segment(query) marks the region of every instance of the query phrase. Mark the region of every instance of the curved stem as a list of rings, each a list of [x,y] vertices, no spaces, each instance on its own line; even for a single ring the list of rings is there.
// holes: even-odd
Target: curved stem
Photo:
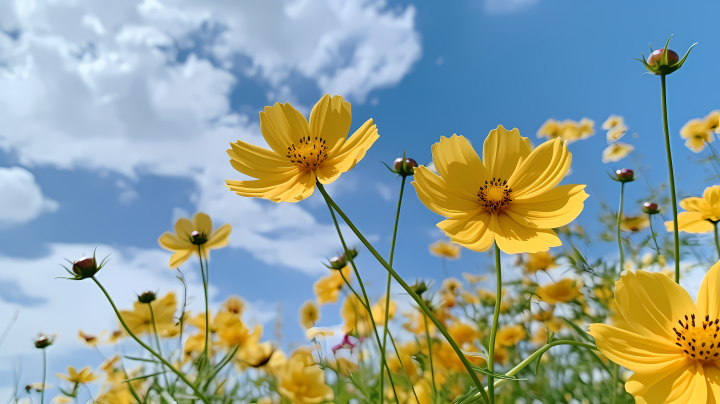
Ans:
[[[624,253],[622,244],[621,229],[621,225],[623,210],[624,194],[624,190],[625,182],[621,182],[621,188],[619,208],[617,219],[617,237],[619,252],[620,261],[619,266],[620,267],[618,273],[622,272],[624,264]]]
[[[666,88],[665,75],[661,75],[661,89],[662,107],[664,130],[666,150],[668,164],[671,199],[673,212],[674,234],[675,272],[675,279],[676,283],[680,283],[680,248],[678,222],[677,201],[675,189],[675,184],[671,150],[667,111]]]
[[[177,369],[149,346],[136,336],[134,332],[128,327],[109,294],[99,281],[93,276],[91,278],[99,287],[105,295],[112,307],[121,324],[128,334],[145,349],[149,352],[164,364],[174,373],[187,385],[191,388],[196,396],[205,404],[210,404],[210,402],[186,377],[182,372]]]
[[[158,348],[158,352],[162,357],[162,351],[159,336],[157,330],[155,318],[153,309],[151,303],[147,303],[150,312],[152,325],[156,342]],[[169,381],[164,364],[163,366],[163,373],[165,380],[166,384],[166,388],[170,389]]]
[[[432,340],[431,340],[428,326],[427,321],[427,317],[424,315],[422,315],[427,339],[429,355],[429,360],[431,372],[432,381],[433,397],[433,402],[437,402],[437,389],[435,379],[434,367],[433,363],[432,352]]]
[[[501,304],[502,290],[501,260],[500,255],[500,250],[496,242],[495,245],[496,273],[496,297],[492,327],[488,350],[488,370],[494,371],[494,355],[496,335],[498,330],[499,313]],[[494,379],[492,376],[488,376],[488,387],[490,403],[494,403]]]
[[[207,279],[205,269],[203,265],[202,253],[202,249],[201,245],[198,245],[198,251],[201,269],[201,275],[203,279],[203,284],[205,303],[205,333],[204,356],[204,362],[203,367],[207,367],[211,365],[209,354],[209,327],[210,329],[209,317],[208,287],[209,273],[209,268],[207,268]]]
[[[347,216],[332,199],[327,193],[322,184],[318,182],[317,186],[328,204],[339,214],[363,244],[383,267],[387,270],[400,285],[413,299],[424,312],[443,335],[456,353],[463,364],[474,383],[479,390],[485,402],[489,403],[488,397],[478,377],[469,361],[462,352],[458,345],[450,335],[442,324],[432,313],[427,306],[417,294],[412,289],[382,257],[367,240]]]
[[[46,352],[46,348],[42,348],[43,356],[43,388],[41,392],[41,404],[44,404],[44,398],[46,386],[46,375],[47,365]]]
[[[383,387],[384,383],[384,374],[383,365],[387,369],[389,378],[393,391],[396,402],[399,404],[399,399],[395,390],[394,382],[389,368],[386,362],[384,353],[382,350],[382,344],[378,333],[377,328],[371,308],[370,302],[363,283],[359,272],[355,264],[352,256],[346,244],[332,206],[328,202],[328,206],[344,251],[346,257],[350,263],[358,280],[363,296],[365,303],[365,307],[372,324],[374,334],[377,341],[378,347],[381,351],[380,378],[380,403],[384,403],[384,391]]]

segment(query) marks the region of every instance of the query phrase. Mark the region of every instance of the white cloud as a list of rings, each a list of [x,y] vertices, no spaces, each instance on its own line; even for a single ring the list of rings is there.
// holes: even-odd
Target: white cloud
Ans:
[[[484,5],[484,11],[488,14],[495,14],[510,13],[522,11],[527,9],[535,4],[540,0],[485,0]]]
[[[34,175],[25,169],[20,167],[9,167],[11,168],[0,167],[0,224],[14,224],[26,222],[34,219],[44,212],[52,212],[57,210],[59,205],[56,201],[44,197],[40,187],[35,181]]]

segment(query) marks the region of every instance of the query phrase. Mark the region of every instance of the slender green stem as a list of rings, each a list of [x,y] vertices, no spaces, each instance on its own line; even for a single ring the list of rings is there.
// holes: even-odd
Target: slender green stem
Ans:
[[[653,229],[652,222],[652,216],[654,215],[648,215],[648,217],[651,233],[652,238],[656,247],[656,251],[657,251],[659,255],[661,253],[660,250],[658,243],[657,244],[656,234]]]
[[[457,344],[447,331],[440,321],[434,316],[427,306],[417,294],[412,289],[383,258],[367,240],[347,216],[332,199],[327,193],[322,184],[318,182],[317,186],[328,204],[339,214],[363,244],[383,267],[387,270],[400,285],[413,299],[424,312],[443,335],[456,353],[468,372],[475,385],[479,389],[485,403],[489,403],[488,397],[478,377],[469,361],[462,352]]]
[[[622,273],[624,262],[624,253],[622,244],[621,227],[622,217],[623,213],[624,197],[624,190],[625,182],[621,182],[621,189],[620,198],[619,209],[617,217],[617,240],[618,244],[620,261],[619,265],[620,267],[618,273]]]
[[[395,220],[391,244],[389,259],[389,266],[393,264],[395,245],[399,222],[401,207],[406,176],[402,176],[402,180],[399,195]],[[381,355],[385,355],[388,330],[389,312],[390,302],[391,276],[388,272],[386,284],[384,326]]]
[[[44,404],[44,398],[46,386],[46,378],[47,374],[46,373],[47,367],[46,348],[48,347],[46,347],[42,349],[43,355],[43,382],[41,394],[41,404]]]
[[[714,236],[716,248],[718,252],[718,260],[720,260],[720,243],[718,233],[718,222],[713,221],[714,229]]]
[[[160,341],[159,336],[157,330],[155,318],[153,309],[151,303],[147,303],[150,312],[152,325],[155,338],[158,349],[158,353],[162,356],[162,350]],[[167,376],[167,372],[163,364],[163,373],[165,380],[166,384],[166,388],[170,388],[169,380]]]
[[[432,381],[433,397],[433,402],[437,402],[437,390],[435,378],[433,359],[432,352],[432,340],[431,340],[428,326],[427,321],[427,317],[423,314],[421,314],[423,318],[426,335],[428,346],[429,361],[430,365]]]
[[[203,265],[202,253],[202,249],[201,245],[198,245],[198,251],[201,269],[201,275],[203,279],[203,284],[205,303],[205,333],[204,356],[204,360],[203,367],[212,367],[209,355],[209,331],[210,327],[209,316],[208,285],[209,276],[206,277],[206,273],[205,269]],[[208,274],[209,275],[209,267],[207,269]]]
[[[203,391],[207,391],[212,381],[221,370],[230,362],[237,352],[240,347],[239,343],[226,357],[222,359],[216,368],[213,372],[208,378],[205,384]]]
[[[358,280],[363,296],[365,303],[365,307],[372,324],[373,331],[377,341],[378,347],[381,351],[380,377],[380,403],[384,403],[384,391],[383,387],[384,383],[384,376],[383,365],[387,369],[389,378],[393,391],[396,402],[399,404],[399,399],[395,390],[394,382],[389,368],[386,362],[384,352],[382,352],[382,348],[383,346],[378,333],[377,328],[371,308],[370,301],[367,294],[359,272],[355,264],[351,254],[344,239],[332,206],[328,202],[328,206],[346,257],[350,263]],[[319,182],[317,183],[321,186]]]
[[[673,168],[668,120],[667,108],[665,75],[660,75],[661,83],[661,88],[662,108],[664,129],[666,152],[667,156],[669,176],[671,199],[673,212],[674,234],[675,272],[675,279],[676,283],[680,283],[680,245],[678,223],[678,213],[674,174]]]
[[[616,362],[614,365],[613,372],[613,378],[611,394],[611,402],[612,404],[616,404],[617,400],[618,381],[619,375],[619,366]]]
[[[163,363],[185,383],[191,388],[196,396],[205,404],[210,404],[210,402],[186,377],[182,372],[177,369],[149,346],[140,339],[135,334],[127,325],[107,291],[97,279],[93,276],[91,277],[105,295],[112,307],[121,324],[128,334],[145,349]]]
[[[496,275],[496,297],[493,320],[488,350],[488,370],[492,372],[494,369],[494,356],[496,335],[499,327],[499,317],[502,294],[502,285],[501,262],[500,250],[496,242],[495,245]],[[490,403],[493,404],[495,399],[494,394],[494,379],[492,376],[488,376],[488,388]]]

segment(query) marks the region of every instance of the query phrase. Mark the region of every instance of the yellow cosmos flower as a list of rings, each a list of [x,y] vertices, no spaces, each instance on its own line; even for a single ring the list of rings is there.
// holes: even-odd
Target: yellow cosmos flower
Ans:
[[[679,203],[680,207],[687,211],[678,214],[678,227],[679,231],[691,233],[704,233],[714,231],[714,226],[712,223],[720,220],[720,186],[716,185],[705,189],[701,198],[695,197],[686,198]],[[674,221],[667,221],[665,224],[668,231],[674,231]]]
[[[87,383],[97,380],[101,376],[93,374],[90,367],[88,366],[85,367],[78,372],[73,366],[67,366],[68,373],[67,375],[58,373],[56,373],[57,378],[63,379],[72,383],[80,384]]]
[[[446,329],[455,342],[462,346],[466,344],[471,344],[476,340],[480,339],[481,335],[477,329],[471,325],[457,321],[456,321]]]
[[[591,324],[589,332],[595,339],[600,352],[613,361],[635,373],[627,380],[625,387],[638,403],[658,404],[681,403],[717,403],[720,399],[720,349],[718,336],[720,328],[720,264],[715,264],[706,274],[702,283],[695,304],[685,289],[661,273],[651,273],[644,271],[624,272],[616,284],[615,299],[620,312],[629,325],[628,330],[602,324]]]
[[[79,330],[78,333],[79,339],[83,341],[84,342],[86,346],[93,347],[97,346],[100,342],[98,337],[97,336],[85,333],[81,330]]]
[[[349,265],[340,270],[332,270],[330,275],[322,277],[316,281],[313,287],[316,296],[319,304],[334,303],[338,301],[339,293],[345,283],[344,277],[350,283],[351,268]]]
[[[634,150],[634,146],[620,142],[617,142],[610,145],[603,150],[602,157],[602,163],[617,162],[625,157]]]
[[[720,110],[714,110],[709,113],[704,119],[706,125],[706,129],[720,135]]]
[[[314,327],[315,323],[320,320],[320,311],[318,305],[314,301],[308,300],[300,307],[299,314],[300,324],[307,329]]]
[[[329,97],[326,93],[312,109],[309,122],[288,103],[284,104],[277,103],[260,113],[260,130],[271,151],[239,140],[227,152],[231,159],[231,164],[238,172],[257,179],[250,181],[226,180],[227,186],[239,195],[249,197],[260,197],[277,202],[296,202],[311,196],[317,180],[326,185],[332,183],[343,173],[353,168],[379,136],[372,119],[365,122],[353,135],[346,139],[351,123],[351,105],[340,96]]]
[[[628,131],[628,127],[624,124],[620,124],[620,125],[614,127],[607,131],[607,141],[610,143],[614,142],[618,140],[624,136],[627,132]]]
[[[624,124],[624,119],[622,116],[614,115],[610,115],[607,119],[602,125],[602,129],[604,130],[608,130],[618,126]]]
[[[455,260],[460,258],[461,253],[460,246],[443,240],[439,240],[429,246],[429,250],[432,255],[443,258]]]
[[[433,159],[439,175],[433,173],[423,166],[417,167],[413,184],[421,201],[432,211],[449,219],[437,224],[453,242],[472,250],[480,252],[487,250],[494,241],[503,252],[512,253],[545,251],[554,246],[561,246],[561,241],[551,228],[563,226],[575,219],[583,209],[583,202],[588,196],[584,191],[584,185],[569,185],[557,186],[570,168],[571,156],[565,144],[559,139],[546,142],[531,151],[529,139],[520,136],[519,130],[506,131],[501,125],[490,132],[484,143],[482,161],[465,137],[454,135],[450,139],[443,137],[432,148]]]
[[[229,236],[232,230],[231,226],[228,224],[223,225],[213,233],[212,221],[208,215],[204,213],[196,213],[192,221],[185,218],[180,218],[175,225],[175,234],[167,232],[160,236],[158,240],[159,245],[165,249],[174,252],[169,261],[169,267],[173,269],[177,268],[189,259],[191,255],[198,255],[200,248],[204,258],[208,258],[209,250],[225,247],[229,242]]]
[[[347,358],[343,357],[334,357],[329,359],[329,365],[331,368],[339,370],[340,374],[346,376],[350,376],[353,372],[357,372],[359,368],[357,363],[354,362]]]
[[[701,152],[705,147],[706,143],[712,143],[714,139],[713,130],[715,129],[710,129],[714,124],[713,119],[709,122],[699,119],[692,119],[685,124],[681,129],[680,134],[682,138],[686,140],[685,146],[695,153]]]
[[[626,231],[637,232],[647,228],[650,224],[649,218],[647,214],[642,214],[637,216],[623,216],[620,223],[620,227],[622,231]]]
[[[526,338],[527,334],[525,328],[521,325],[517,324],[515,325],[510,325],[501,327],[497,332],[496,337],[496,344],[503,347],[516,345],[519,342]]]
[[[241,297],[237,296],[230,296],[223,304],[223,308],[228,312],[238,315],[242,315],[245,309],[245,302]]]
[[[527,258],[524,262],[523,267],[524,272],[529,274],[533,274],[539,271],[546,271],[557,266],[555,263],[555,257],[551,255],[548,251],[542,251],[540,252],[527,254]]]
[[[259,340],[263,329],[261,325],[256,325],[251,333],[249,329],[239,318],[236,317],[218,332],[219,341],[219,345],[224,345],[227,347],[233,347],[238,345],[244,347],[256,344]],[[204,332],[203,334],[203,338],[202,342],[204,343]]]
[[[340,314],[344,322],[342,329],[342,333],[349,333],[353,330],[356,330],[359,335],[363,336],[369,333],[372,328],[369,316],[367,312],[356,296],[353,294],[348,296],[343,305]]]
[[[386,301],[387,297],[384,295],[372,308],[372,313],[375,320],[376,324],[384,324],[385,320],[385,313]],[[397,305],[395,301],[391,299],[389,303],[388,318],[391,319],[393,318],[397,309]]]
[[[463,271],[462,275],[468,283],[476,283],[483,282],[487,280],[487,277],[484,275],[474,275]]]
[[[581,295],[579,282],[573,279],[565,278],[555,283],[543,286],[539,286],[536,291],[538,298],[547,303],[553,305],[557,303],[566,303],[576,299]]]
[[[177,306],[177,301],[174,293],[167,293],[163,298],[151,302],[155,323],[159,336],[165,338],[175,337],[179,332],[179,327],[176,323],[175,314]],[[148,304],[142,303],[135,301],[132,311],[128,310],[120,310],[120,313],[131,331],[137,335],[150,334],[154,332],[152,322],[152,318]]]
[[[320,367],[315,364],[309,349],[300,349],[292,355],[279,378],[278,392],[290,402],[297,404],[318,404],[333,400],[334,396],[333,389],[325,383],[324,371]]]
[[[452,277],[445,279],[442,284],[442,288],[451,294],[456,294],[462,287],[462,283],[457,279],[453,277]]]
[[[553,119],[548,119],[537,132],[537,137],[540,138],[546,137],[550,139],[561,138],[569,143],[589,137],[595,134],[594,121],[587,118],[583,118],[578,122],[570,120],[566,120],[559,122]]]

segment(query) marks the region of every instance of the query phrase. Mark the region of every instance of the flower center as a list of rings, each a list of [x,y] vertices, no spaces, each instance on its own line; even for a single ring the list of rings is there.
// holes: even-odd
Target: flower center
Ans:
[[[689,320],[686,314],[684,325],[682,320],[679,320],[680,328],[673,327],[673,331],[676,333],[677,339],[676,345],[680,347],[686,356],[696,360],[713,361],[720,359],[720,349],[718,335],[720,332],[720,319],[710,320],[708,315],[701,324],[696,324],[694,313]]]
[[[288,158],[299,167],[314,170],[318,168],[320,164],[326,160],[327,158],[328,147],[324,139],[317,137],[313,139],[308,136],[300,139],[297,147],[294,143],[288,148],[288,154],[285,156]]]
[[[500,178],[493,178],[491,182],[485,181],[485,185],[481,187],[477,194],[477,195],[482,207],[486,210],[494,214],[498,213],[505,210],[513,199],[510,195],[512,191],[507,184],[507,180],[504,181]]]

